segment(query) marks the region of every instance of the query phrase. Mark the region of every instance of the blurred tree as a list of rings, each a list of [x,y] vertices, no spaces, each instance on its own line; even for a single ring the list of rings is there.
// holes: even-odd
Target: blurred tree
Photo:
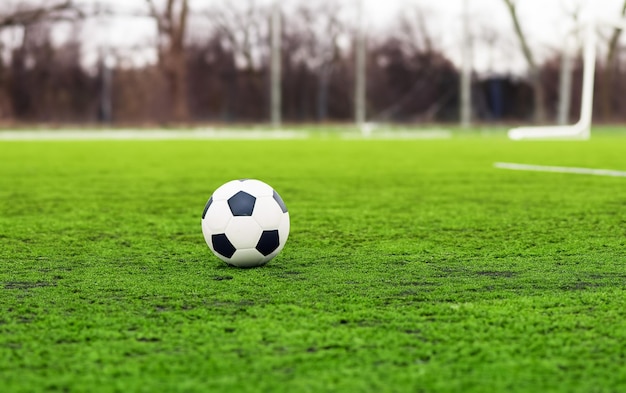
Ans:
[[[616,68],[617,70],[617,52],[619,40],[623,29],[615,27],[613,30],[609,40],[608,39],[606,56],[604,64],[604,71],[602,74],[600,82],[600,100],[599,105],[601,109],[602,116],[605,121],[609,121],[613,120],[613,96]],[[624,18],[626,15],[626,1],[624,1],[621,8],[620,18]]]
[[[257,70],[267,65],[269,57],[269,22],[271,15],[269,7],[259,5],[252,0],[237,2],[227,1],[220,7],[215,7],[206,14],[211,24],[213,34],[219,34],[225,41],[226,47],[233,52],[236,58],[238,68],[248,71]]]
[[[85,16],[83,9],[76,4],[73,0],[61,0],[57,1],[51,0],[44,3],[41,1],[21,1],[18,3],[9,3],[5,2],[0,10],[0,32],[5,29],[10,28],[20,28],[24,30],[25,34],[27,29],[32,26],[42,22],[51,23],[63,21],[74,21]],[[11,67],[6,67],[3,61],[0,58],[0,119],[6,119],[14,115],[13,105],[10,92],[8,91],[9,87]]]
[[[370,92],[372,109],[376,111],[374,120],[393,121],[429,121],[458,119],[459,89],[459,74],[453,64],[441,51],[437,46],[438,41],[426,22],[431,19],[423,9],[415,7],[403,10],[393,29],[381,40],[372,44],[368,77],[370,81]]]
[[[32,1],[25,1],[21,2],[12,9],[7,9],[0,11],[0,29],[8,27],[20,26],[22,27],[38,23],[44,20],[48,22],[65,21],[72,21],[84,16],[84,11],[72,0],[65,0],[61,1],[46,1],[46,4],[36,4]]]
[[[234,59],[233,53],[225,48],[223,44],[223,37],[216,33],[203,42],[194,42],[187,48],[188,58],[188,77],[195,82],[189,85],[191,115],[196,119],[207,121],[220,121],[229,122],[234,120],[233,116],[236,110],[237,101],[233,95],[233,87],[237,72]]]
[[[269,63],[270,55],[270,26],[271,9],[266,6],[260,6],[253,0],[238,2],[228,1],[219,6],[215,7],[205,14],[211,26],[210,33],[212,37],[219,37],[221,49],[230,55],[231,69],[221,68],[222,83],[224,87],[225,99],[227,104],[224,108],[224,117],[230,119],[241,117],[247,120],[265,121],[270,108],[270,91]]]
[[[529,78],[534,90],[534,113],[535,121],[539,123],[546,121],[545,96],[544,88],[541,79],[541,75],[540,68],[529,45],[525,34],[520,23],[517,12],[517,0],[503,0],[508,10],[512,20],[515,33],[519,41],[522,52],[529,69]]]
[[[22,105],[32,92],[26,91],[16,92],[16,86],[22,86],[26,89],[25,81],[15,79],[25,77],[28,68],[34,69],[37,51],[49,52],[45,45],[33,45],[29,43],[33,35],[48,37],[49,33],[48,29],[40,30],[42,25],[49,26],[57,22],[74,22],[84,18],[86,14],[85,10],[73,0],[43,1],[28,0],[15,3],[5,3],[0,11],[0,32],[5,29],[21,29],[23,33],[22,46],[12,51],[11,66],[5,66],[3,59],[0,59],[0,119],[7,119],[19,113],[23,109]]]
[[[312,3],[303,3],[296,11],[294,16],[289,22],[288,42],[291,55],[289,60],[296,60],[301,59],[316,77],[317,81],[315,105],[315,114],[318,121],[326,121],[329,115],[329,92],[331,77],[342,57],[339,41],[343,37],[348,37],[348,27],[340,20],[342,6],[339,2],[325,1]]]
[[[171,102],[173,119],[177,122],[185,122],[189,120],[189,116],[185,43],[185,35],[187,30],[189,9],[188,0],[167,0],[163,9],[159,10],[153,0],[146,0],[150,10],[150,16],[155,19],[158,35],[157,47],[160,70],[166,81]]]
[[[40,122],[89,122],[95,119],[97,96],[97,87],[94,79],[87,74],[80,62],[81,43],[77,39],[71,40],[60,46],[53,46],[51,41],[51,27],[45,24],[33,24],[26,28],[22,45],[12,51],[10,71],[12,75],[7,85],[14,115],[20,120]],[[75,38],[81,34],[73,34]]]

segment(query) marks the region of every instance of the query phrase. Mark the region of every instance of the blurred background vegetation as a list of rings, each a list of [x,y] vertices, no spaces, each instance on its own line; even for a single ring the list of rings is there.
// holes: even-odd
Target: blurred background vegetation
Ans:
[[[204,6],[194,6],[186,0],[135,0],[132,7],[121,8],[114,2],[66,0],[3,1],[0,10],[0,123],[8,127],[18,124],[84,124],[145,125],[269,122],[271,107],[271,26],[272,3],[249,0],[204,2]],[[366,107],[368,121],[411,123],[459,122],[462,72],[431,27],[440,22],[418,3],[402,12],[386,29],[369,35],[365,30]],[[356,19],[342,16],[356,3],[327,0],[309,1],[302,0],[282,9],[280,35],[281,115],[284,122],[346,122],[354,120],[356,74],[359,27]],[[524,36],[524,21],[516,17],[516,1],[504,0],[493,4],[508,8],[518,30],[512,29],[509,37],[485,26],[473,26],[471,42],[498,51],[523,53],[529,71],[518,75],[486,72],[471,74],[471,113],[473,120],[503,122],[554,121],[557,117],[563,53],[555,47],[539,60]],[[606,33],[600,44],[605,48],[598,60],[595,119],[606,122],[626,121],[626,95],[622,94],[626,71],[619,41],[621,30],[616,29]],[[149,26],[149,39],[133,44],[128,50],[95,44],[86,25],[123,30],[140,22]],[[575,119],[579,109],[582,65],[579,52],[574,57],[567,121]],[[579,18],[575,8],[566,17]],[[137,61],[146,52],[148,60]],[[61,30],[66,32],[63,39],[58,39]],[[113,19],[124,23],[106,24]]]

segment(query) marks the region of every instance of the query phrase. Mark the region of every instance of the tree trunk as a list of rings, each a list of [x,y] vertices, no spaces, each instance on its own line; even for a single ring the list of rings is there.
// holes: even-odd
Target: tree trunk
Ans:
[[[158,11],[152,0],[146,0],[150,7],[151,15],[156,20],[159,37],[159,66],[166,82],[172,110],[171,114],[174,121],[178,123],[183,123],[189,121],[189,115],[186,56],[184,42],[187,25],[188,11],[188,0],[167,0],[164,12]]]
[[[187,85],[186,55],[183,48],[178,48],[170,52],[171,60],[171,70],[169,70],[169,78],[168,83],[170,95],[172,102],[172,113],[174,121],[181,123],[189,120],[188,92]]]
[[[318,84],[317,97],[317,118],[318,122],[323,122],[327,120],[328,114],[328,96],[330,73],[330,66],[324,64],[318,72],[318,76],[317,80]]]
[[[600,82],[600,104],[602,116],[604,121],[611,121],[613,117],[613,112],[612,97],[614,80],[615,64],[617,47],[622,31],[620,28],[615,28],[608,43],[608,48],[603,71]],[[626,1],[623,2],[621,13],[621,17],[626,16]]]
[[[536,123],[541,123],[546,121],[545,101],[545,96],[544,87],[542,83],[540,70],[536,62],[533,54],[529,46],[519,21],[517,14],[516,4],[515,0],[503,0],[508,10],[513,22],[515,33],[518,39],[525,59],[529,68],[530,81],[534,91],[534,118]]]

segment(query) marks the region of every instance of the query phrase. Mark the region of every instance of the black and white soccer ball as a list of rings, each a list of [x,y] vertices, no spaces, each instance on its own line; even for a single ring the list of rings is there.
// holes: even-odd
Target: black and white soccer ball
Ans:
[[[230,265],[241,267],[254,267],[264,265],[281,252],[288,238],[290,227],[290,217],[286,206],[279,194],[270,186],[262,181],[250,179],[229,181],[215,190],[206,205],[202,217],[202,229],[204,237],[211,251],[220,259]]]

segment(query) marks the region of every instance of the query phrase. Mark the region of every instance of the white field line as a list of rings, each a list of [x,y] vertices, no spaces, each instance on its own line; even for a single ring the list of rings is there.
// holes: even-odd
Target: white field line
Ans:
[[[599,176],[618,177],[626,177],[626,171],[613,170],[607,169],[597,169],[589,168],[571,167],[549,166],[534,165],[513,163],[494,162],[494,167],[501,169],[515,170],[520,171],[532,171],[543,172],[562,173]]]
[[[0,142],[5,141],[66,141],[143,140],[147,141],[154,140],[263,140],[306,139],[312,137],[313,133],[306,131],[284,130],[234,130],[205,128],[207,129],[183,130],[151,130],[131,129],[109,130],[83,130],[79,129],[65,130],[17,131],[0,131]],[[397,139],[401,140],[416,139],[448,139],[452,137],[452,133],[447,130],[417,130],[413,131],[405,130],[384,131],[380,130],[367,134],[363,134],[359,132],[341,132],[337,134],[343,139],[379,139],[392,140]]]
[[[130,130],[56,130],[34,131],[0,131],[0,141],[76,141],[99,140],[193,140],[200,139],[235,140],[291,139],[301,139],[308,138],[309,134],[304,131],[278,130],[240,130],[242,131],[211,129],[187,130]]]

